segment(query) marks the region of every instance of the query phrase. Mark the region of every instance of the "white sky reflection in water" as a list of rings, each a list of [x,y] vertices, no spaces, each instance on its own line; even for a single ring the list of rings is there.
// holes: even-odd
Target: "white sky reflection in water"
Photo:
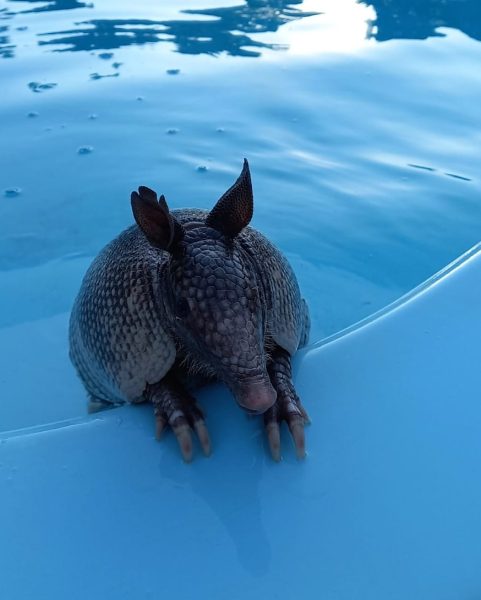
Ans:
[[[311,56],[324,53],[353,53],[375,42],[368,39],[369,21],[375,20],[375,13],[373,8],[359,3],[354,0],[337,0],[320,1],[310,0],[302,4],[302,9],[308,12],[317,12],[322,13],[287,25],[278,31],[276,42],[287,46],[290,54],[298,56]]]

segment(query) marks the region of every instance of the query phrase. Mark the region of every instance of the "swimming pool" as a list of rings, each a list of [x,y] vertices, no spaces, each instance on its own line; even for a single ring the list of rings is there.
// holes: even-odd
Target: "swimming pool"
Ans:
[[[254,1],[226,7],[223,2],[190,2],[187,11],[168,2],[159,5],[55,0],[50,2],[9,0],[0,11],[2,100],[0,236],[1,328],[2,349],[6,347],[4,385],[22,399],[32,394],[19,382],[36,380],[40,390],[49,388],[50,374],[66,369],[66,318],[83,273],[97,250],[132,221],[128,193],[142,183],[165,194],[171,206],[209,206],[235,178],[244,155],[250,159],[256,203],[253,223],[282,248],[293,264],[312,312],[312,341],[334,333],[387,305],[479,241],[481,214],[479,166],[481,80],[477,74],[481,50],[476,18],[481,15],[474,2],[283,2]],[[71,416],[84,410],[76,391],[71,401],[7,402],[0,407],[0,428],[10,429]]]
[[[480,149],[481,145],[480,9],[475,1],[248,0],[244,3],[192,0],[184,5],[72,0],[8,0],[0,4],[0,345],[2,397],[0,404],[0,597],[10,598],[215,598],[384,598],[444,600],[479,597],[479,450],[479,308],[481,253],[473,251],[444,277],[371,323],[323,345],[315,344],[381,309],[415,287],[479,241],[481,220]],[[153,439],[151,407],[124,408],[85,418],[85,393],[67,358],[67,316],[85,270],[98,249],[132,221],[129,192],[144,183],[165,194],[171,207],[209,207],[237,176],[244,156],[250,160],[256,202],[254,223],[288,255],[312,310],[312,346],[296,360],[296,385],[314,421],[307,435],[309,459],[299,464],[288,451],[281,466],[268,459],[259,421],[242,419],[220,385],[200,392],[201,404],[206,406],[215,450],[210,461],[197,457],[190,469],[181,464],[172,435],[159,445]]]

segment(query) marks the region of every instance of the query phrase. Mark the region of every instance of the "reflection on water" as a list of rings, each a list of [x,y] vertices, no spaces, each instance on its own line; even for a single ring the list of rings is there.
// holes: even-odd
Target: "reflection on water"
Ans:
[[[130,19],[94,19],[77,23],[68,29],[38,33],[40,46],[49,47],[55,52],[106,50],[132,45],[139,45],[167,42],[175,45],[176,51],[186,54],[204,54],[217,55],[223,53],[234,56],[259,57],[262,49],[278,50],[286,47],[251,37],[255,34],[275,32],[284,24],[320,13],[304,11],[295,5],[301,5],[303,0],[248,0],[238,6],[183,10],[183,14],[196,15],[202,18],[171,20]],[[457,28],[476,40],[481,40],[481,8],[479,0],[356,0],[361,4],[372,7],[377,17],[366,24],[366,36],[381,41],[392,39],[424,39],[431,36],[440,36],[439,27]],[[81,8],[93,8],[93,3],[77,0],[9,0],[10,8],[18,3],[30,3],[33,8],[16,11],[12,9],[0,8],[0,19],[13,19],[16,15],[54,11],[66,11]],[[0,57],[11,59],[14,55],[15,45],[8,34],[9,25],[1,25],[0,30]]]
[[[238,560],[243,569],[252,577],[262,577],[269,571],[272,561],[272,549],[265,522],[266,518],[263,512],[264,503],[260,489],[262,480],[266,473],[265,461],[263,457],[264,447],[257,430],[253,436],[256,427],[253,422],[249,422],[246,428],[230,428],[231,450],[223,448],[226,468],[236,476],[219,478],[214,487],[203,469],[180,469],[175,461],[163,460],[158,475],[169,483],[170,487],[188,489],[193,496],[202,500],[210,509],[222,525],[231,539],[236,551]],[[223,423],[232,422],[240,416],[227,398],[221,398],[227,402],[217,403],[215,418],[220,430]],[[302,485],[302,471],[291,471],[291,485],[294,490]],[[144,411],[147,417],[146,424],[146,435],[150,435],[150,414]],[[172,452],[176,452],[176,448],[169,442]],[[289,463],[286,459],[286,469]]]
[[[6,33],[8,30],[8,26],[0,26],[0,56],[3,58],[12,58],[14,55],[14,45],[10,43],[10,40]]]
[[[57,48],[53,50],[58,52],[73,51],[84,51],[96,49],[112,49],[130,45],[142,45],[148,43],[153,43],[161,41],[159,37],[161,22],[141,19],[123,20],[106,19],[102,20],[92,20],[81,23],[82,27],[62,31],[39,34],[45,36],[59,36],[51,40],[42,40],[38,43],[43,46],[54,46],[65,45],[67,48]]]
[[[37,5],[41,5],[30,9],[18,11],[19,12],[13,14],[20,14],[41,12],[65,10],[77,9],[78,8],[93,8],[94,4],[87,2],[81,2],[77,0],[51,0],[47,2],[44,0],[8,0],[11,2],[21,2],[22,4],[29,3]]]
[[[230,7],[182,11],[193,15],[212,16],[212,20],[203,19],[158,21],[141,19],[119,20],[111,19],[83,21],[74,29],[44,33],[39,35],[54,37],[47,41],[43,40],[38,43],[44,46],[68,46],[64,48],[55,48],[55,51],[81,51],[97,49],[112,49],[134,44],[139,45],[148,43],[167,42],[174,43],[177,51],[186,54],[207,54],[216,55],[224,52],[233,56],[260,56],[260,48],[279,49],[278,45],[257,41],[245,34],[274,32],[285,23],[316,14],[312,12],[304,12],[299,9],[293,8],[293,4],[300,4],[303,0],[247,0],[246,4]]]
[[[360,0],[360,2],[373,7],[376,13],[376,19],[370,23],[368,35],[380,41],[392,39],[423,39],[443,35],[435,30],[440,27],[446,27],[458,29],[474,39],[481,40],[481,3],[477,0]]]

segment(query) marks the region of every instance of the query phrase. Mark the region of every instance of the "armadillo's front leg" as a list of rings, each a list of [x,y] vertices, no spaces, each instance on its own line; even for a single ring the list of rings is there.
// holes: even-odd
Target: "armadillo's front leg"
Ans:
[[[192,442],[191,429],[196,430],[203,452],[207,457],[211,451],[210,439],[204,420],[204,415],[194,399],[171,373],[168,373],[159,383],[147,386],[145,394],[148,400],[152,401],[156,418],[156,436],[158,440],[167,425],[171,427],[177,438],[184,460],[188,462],[192,461]]]
[[[305,443],[304,426],[309,422],[309,418],[295,390],[292,379],[290,355],[280,347],[276,347],[272,354],[268,369],[272,384],[278,395],[275,403],[264,415],[264,420],[271,452],[273,459],[279,461],[281,457],[280,430],[280,423],[285,419],[293,438],[298,458],[305,458]]]

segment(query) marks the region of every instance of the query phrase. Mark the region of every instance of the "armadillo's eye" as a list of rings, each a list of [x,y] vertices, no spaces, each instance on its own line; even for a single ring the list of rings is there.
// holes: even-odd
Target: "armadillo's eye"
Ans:
[[[181,297],[176,300],[175,310],[176,316],[176,317],[182,319],[186,317],[189,313],[189,307],[188,303],[186,299],[182,297]]]

